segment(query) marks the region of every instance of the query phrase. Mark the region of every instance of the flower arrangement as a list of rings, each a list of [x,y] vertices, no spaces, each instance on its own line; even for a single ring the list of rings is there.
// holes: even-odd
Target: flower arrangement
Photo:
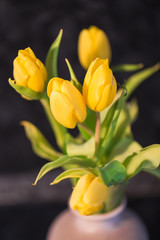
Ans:
[[[135,100],[128,101],[128,99],[139,84],[160,69],[159,63],[147,69],[142,69],[144,64],[124,64],[111,67],[109,65],[111,61],[111,48],[109,40],[104,31],[92,25],[89,29],[82,30],[79,36],[78,45],[78,54],[80,62],[86,72],[83,85],[79,82],[68,60],[66,60],[70,75],[70,81],[62,79],[58,76],[57,65],[58,52],[62,36],[62,31],[61,29],[58,36],[51,46],[47,55],[45,66],[35,55],[33,51],[29,47],[24,50],[20,50],[13,63],[13,72],[14,80],[9,79],[9,84],[24,98],[28,100],[35,100],[40,101],[44,109],[55,136],[59,151],[55,150],[52,146],[36,126],[29,122],[25,121],[21,122],[25,129],[26,134],[31,142],[33,150],[38,156],[49,161],[41,169],[35,181],[34,186],[46,174],[55,168],[62,167],[64,171],[54,179],[51,185],[56,184],[65,179],[70,178],[73,185],[73,191],[70,200],[70,207],[83,215],[107,212],[113,209],[120,204],[124,196],[124,192],[127,185],[130,180],[141,171],[145,171],[160,177],[160,144],[156,144],[143,148],[139,143],[135,141],[131,128],[132,123],[136,120],[138,113],[138,106]],[[113,72],[129,72],[138,71],[128,78],[123,86],[119,85],[113,74]],[[77,127],[80,133],[74,138],[68,130]]]

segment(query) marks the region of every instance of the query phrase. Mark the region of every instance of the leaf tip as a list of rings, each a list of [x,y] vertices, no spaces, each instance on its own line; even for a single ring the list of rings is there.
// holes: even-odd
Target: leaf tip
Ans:
[[[51,186],[56,184],[53,182],[50,183]]]
[[[27,121],[23,120],[24,121],[20,121],[19,124],[19,125],[24,127],[28,124],[29,126],[29,123]]]
[[[61,27],[60,32],[61,36],[63,33],[63,29]]]
[[[160,70],[160,62],[159,62],[156,64],[158,70],[159,68]]]
[[[142,63],[140,63],[138,64],[140,69],[144,67],[144,64]]]
[[[8,80],[8,81],[10,85],[15,84],[16,84],[16,81],[11,79],[10,77]]]

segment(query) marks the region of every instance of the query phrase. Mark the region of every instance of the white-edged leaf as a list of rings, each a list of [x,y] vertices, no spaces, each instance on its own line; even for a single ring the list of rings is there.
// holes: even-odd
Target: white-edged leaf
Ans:
[[[68,164],[69,166],[70,164],[77,165],[79,167],[92,167],[93,164],[91,160],[87,159],[83,158],[85,157],[80,157],[64,155],[63,156],[59,158],[52,162],[50,162],[44,165],[41,169],[33,185],[36,185],[39,180],[47,173],[52,170],[56,168],[64,166]]]
[[[160,167],[159,167],[155,169],[144,169],[144,171],[155,176],[155,177],[160,178]]]
[[[119,141],[112,150],[110,155],[108,157],[108,161],[111,161],[116,160],[122,163],[123,163],[123,162],[126,158],[134,153],[139,152],[142,148],[140,144],[134,140],[128,137],[123,138],[121,141]]]
[[[47,160],[52,161],[56,160],[61,154],[55,150],[44,136],[36,126],[35,126],[31,123],[27,121],[22,121],[21,124],[24,127],[27,138],[31,141],[33,151],[40,157],[41,157]]]
[[[132,99],[130,102],[126,103],[126,104],[130,118],[130,122],[131,124],[137,119],[139,110],[137,100],[136,99]]]
[[[70,178],[79,178],[84,175],[90,173],[94,174],[96,173],[95,170],[90,168],[91,169],[87,168],[86,169],[84,168],[78,168],[74,169],[70,169],[66,171],[65,171],[59,175],[59,176],[54,179],[54,181],[49,185],[52,185],[56,184],[65,179]]]
[[[67,154],[71,156],[76,155],[81,155],[81,156],[83,155],[91,158],[91,156],[92,158],[95,152],[95,141],[93,136],[92,138],[91,138],[87,141],[81,144],[77,144],[70,142],[67,144]]]
[[[154,169],[158,167],[160,163],[160,144],[153,144],[155,145],[151,145],[145,148],[144,148],[137,153],[132,154],[131,156],[127,157],[123,163],[126,168],[128,178],[131,178],[142,170],[145,169]]]

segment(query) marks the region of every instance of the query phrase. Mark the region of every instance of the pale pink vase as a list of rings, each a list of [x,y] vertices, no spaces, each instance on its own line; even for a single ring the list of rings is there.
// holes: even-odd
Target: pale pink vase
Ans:
[[[86,216],[81,215],[76,211],[70,209],[65,211],[61,213],[51,225],[47,236],[47,240],[149,240],[148,235],[146,229],[144,225],[137,215],[130,210],[126,209],[126,200],[121,205],[109,213]]]

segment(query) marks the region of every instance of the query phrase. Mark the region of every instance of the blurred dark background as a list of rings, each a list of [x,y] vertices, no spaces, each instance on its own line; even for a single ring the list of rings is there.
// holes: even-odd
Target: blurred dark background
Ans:
[[[12,78],[12,66],[13,60],[17,55],[18,50],[30,46],[40,60],[44,63],[48,49],[62,27],[64,32],[59,54],[59,75],[65,79],[69,79],[69,74],[64,59],[68,58],[78,78],[82,81],[85,73],[78,61],[77,52],[77,41],[79,32],[83,28],[87,28],[91,25],[96,25],[107,33],[111,43],[112,49],[112,65],[123,63],[144,63],[144,67],[150,67],[160,61],[160,2],[152,0],[97,0],[93,1],[89,0],[75,0],[70,1],[54,0],[30,0],[26,1],[14,0],[0,0],[0,72],[1,76],[0,87],[0,197],[0,240],[40,239],[44,239],[48,227],[51,221],[60,211],[66,207],[66,201],[71,191],[71,187],[68,181],[59,184],[58,186],[50,187],[49,184],[59,172],[59,170],[49,173],[35,188],[31,185],[41,167],[46,161],[35,156],[31,149],[30,143],[25,137],[23,128],[18,124],[22,120],[27,120],[37,125],[55,147],[55,141],[49,125],[39,102],[34,101],[30,102],[23,99],[8,85],[8,78]],[[134,93],[139,103],[139,119],[134,123],[133,128],[135,139],[145,146],[156,143],[160,143],[160,71],[141,85]],[[135,178],[131,183],[127,193],[129,206],[138,213],[145,222],[152,240],[159,239],[160,229],[159,231],[160,201],[160,185],[158,179],[143,173]],[[128,74],[116,74],[117,81],[122,82],[125,80]]]

